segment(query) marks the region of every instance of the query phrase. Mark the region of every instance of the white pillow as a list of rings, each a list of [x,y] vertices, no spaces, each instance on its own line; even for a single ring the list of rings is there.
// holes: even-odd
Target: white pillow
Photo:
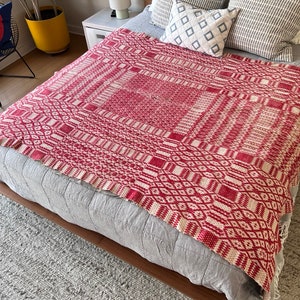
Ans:
[[[191,5],[181,1],[182,0],[174,0],[170,16],[169,22],[160,40],[164,42],[173,44],[196,51],[208,54],[212,56],[219,57],[223,56],[223,51],[228,34],[233,23],[239,11],[238,9],[228,9],[206,10],[196,8]]]

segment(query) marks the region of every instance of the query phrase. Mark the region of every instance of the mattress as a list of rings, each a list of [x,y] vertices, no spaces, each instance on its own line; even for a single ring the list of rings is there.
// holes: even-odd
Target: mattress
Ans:
[[[228,300],[239,299],[261,299],[261,290],[257,283],[246,275],[240,268],[233,266],[207,247],[189,236],[180,232],[162,220],[149,214],[146,210],[107,191],[100,191],[92,186],[80,180],[73,179],[43,165],[37,161],[31,159],[10,148],[0,147],[0,180],[5,183],[13,190],[23,197],[35,202],[56,213],[66,220],[80,226],[100,233],[122,245],[131,249],[150,261],[179,273],[190,279],[192,283],[204,286],[225,294]],[[162,30],[150,24],[150,19],[148,9],[126,24],[126,28],[135,31],[141,31],[157,38],[162,34]],[[272,299],[276,296],[278,275],[283,263],[282,251],[280,251],[276,258],[278,269],[271,289]],[[290,221],[290,213],[281,218],[282,240],[286,238],[288,225]],[[295,198],[297,188],[295,187],[291,192]]]

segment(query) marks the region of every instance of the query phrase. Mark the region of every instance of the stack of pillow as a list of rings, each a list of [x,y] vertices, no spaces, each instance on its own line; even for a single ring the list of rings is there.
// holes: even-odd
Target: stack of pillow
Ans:
[[[165,29],[161,41],[173,44],[218,57],[222,56],[224,47],[236,49],[255,54],[262,57],[272,60],[283,61],[289,62],[293,61],[293,43],[299,42],[300,38],[300,0],[287,0],[283,1],[275,0],[167,0],[153,0],[151,7],[152,13],[151,17],[153,24]]]

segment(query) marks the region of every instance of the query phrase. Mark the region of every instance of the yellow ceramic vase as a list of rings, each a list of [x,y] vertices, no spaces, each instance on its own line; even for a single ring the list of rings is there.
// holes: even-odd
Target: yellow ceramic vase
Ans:
[[[47,53],[52,54],[59,53],[65,51],[68,47],[70,42],[70,38],[65,17],[63,10],[59,7],[57,7],[58,15],[48,19],[40,20],[32,20],[25,18],[27,24],[35,44],[38,49]],[[41,7],[41,11],[51,10],[53,8],[50,6],[44,6],[46,7]]]

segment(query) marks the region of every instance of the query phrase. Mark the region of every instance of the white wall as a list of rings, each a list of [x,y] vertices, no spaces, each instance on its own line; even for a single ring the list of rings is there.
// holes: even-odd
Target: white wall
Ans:
[[[58,5],[64,8],[64,10],[66,17],[69,29],[71,33],[83,34],[82,21],[89,17],[101,9],[109,6],[109,0],[57,0]],[[132,10],[136,10],[141,1],[143,3],[145,2],[142,0],[131,0],[132,6]],[[147,4],[150,1],[148,0]]]
[[[82,21],[95,13],[101,9],[109,6],[109,0],[57,0],[58,5],[64,8],[64,10],[66,17],[68,26],[71,33],[83,34]]]

